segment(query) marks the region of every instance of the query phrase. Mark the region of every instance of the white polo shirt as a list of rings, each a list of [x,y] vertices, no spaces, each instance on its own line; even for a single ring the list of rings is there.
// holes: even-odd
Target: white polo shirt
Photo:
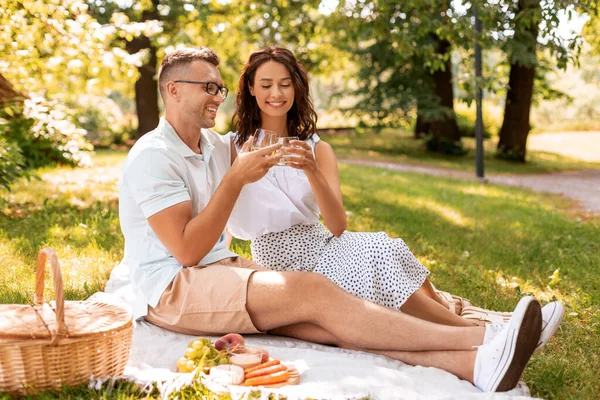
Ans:
[[[138,140],[127,156],[120,180],[119,216],[121,228],[125,238],[125,253],[123,263],[127,264],[135,298],[132,309],[135,319],[145,316],[148,310],[148,305],[155,307],[164,291],[183,266],[172,256],[153,231],[148,223],[147,218],[171,206],[186,201],[192,201],[193,217],[205,208],[230,166],[230,136],[222,136],[209,129],[203,129],[201,133],[201,154],[196,154],[182,141],[173,128],[165,119],[161,118],[158,127]],[[211,251],[198,264],[207,264],[238,255],[228,250],[224,232]]]

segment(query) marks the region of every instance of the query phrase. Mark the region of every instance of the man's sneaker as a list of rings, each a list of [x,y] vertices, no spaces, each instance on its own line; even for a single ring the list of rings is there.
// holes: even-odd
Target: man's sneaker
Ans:
[[[561,323],[564,316],[565,310],[563,305],[556,301],[546,304],[542,309],[542,329],[539,341],[536,347],[535,351],[538,351],[556,332]]]
[[[478,347],[474,367],[474,383],[476,387],[485,392],[497,392],[508,391],[515,387],[538,343],[540,336],[542,321],[540,304],[532,297],[528,296],[521,299],[515,309],[507,327],[494,337],[489,343]]]
[[[536,352],[543,347],[556,332],[561,323],[564,316],[564,306],[560,303],[555,301],[547,304],[541,309],[542,313],[542,328],[539,340],[535,350]],[[492,339],[509,326],[509,322],[504,323],[494,323],[486,324],[486,328],[484,340],[484,344],[490,343]]]

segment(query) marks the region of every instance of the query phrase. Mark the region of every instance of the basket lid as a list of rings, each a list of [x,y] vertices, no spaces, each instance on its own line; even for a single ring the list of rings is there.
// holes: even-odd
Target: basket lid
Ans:
[[[51,312],[50,321],[54,318],[54,313],[46,304],[46,307],[33,307],[28,305],[4,304],[0,306],[0,339],[23,339],[27,338],[38,339],[45,339],[51,337],[51,331],[52,327],[47,324],[41,314]]]
[[[88,335],[108,333],[121,328],[126,325],[131,324],[133,320],[132,315],[123,308],[113,305],[98,302],[78,301],[65,301],[65,315],[64,319],[67,330],[67,337],[79,337]]]
[[[132,323],[132,316],[125,310],[117,306],[101,303],[81,301],[65,301],[64,306],[64,320],[65,332],[64,337],[73,338],[99,334],[106,334],[119,329]],[[0,305],[0,339],[50,339],[58,332],[56,318],[54,311],[47,303],[42,306],[16,305]]]

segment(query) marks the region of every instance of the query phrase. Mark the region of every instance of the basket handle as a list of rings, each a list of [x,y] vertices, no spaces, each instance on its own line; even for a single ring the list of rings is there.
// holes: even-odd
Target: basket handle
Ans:
[[[36,291],[34,300],[36,304],[40,306],[44,304],[44,279],[45,267],[47,259],[50,258],[50,262],[52,270],[56,301],[56,319],[58,327],[57,333],[53,338],[53,343],[57,340],[59,336],[65,336],[67,332],[66,326],[64,320],[64,295],[63,282],[60,267],[56,253],[51,248],[43,248],[38,254],[36,268]]]

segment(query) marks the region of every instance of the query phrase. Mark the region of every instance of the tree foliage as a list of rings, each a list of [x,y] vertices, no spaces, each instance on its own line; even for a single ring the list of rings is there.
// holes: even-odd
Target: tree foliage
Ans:
[[[124,28],[134,29],[139,27],[120,26],[116,24],[102,25],[89,15],[86,2],[75,0],[55,0],[42,2],[31,0],[0,0],[0,74],[13,84],[17,91],[28,94],[30,98],[22,102],[5,103],[0,111],[0,132],[4,139],[0,145],[0,151],[3,155],[3,170],[9,178],[1,183],[6,186],[27,169],[57,162],[80,166],[89,160],[88,153],[92,148],[85,139],[85,131],[75,125],[74,112],[68,105],[77,105],[79,96],[86,93],[106,96],[108,87],[126,91],[135,73],[134,65],[139,62],[139,55],[130,55],[117,48],[110,47],[111,37]]]

